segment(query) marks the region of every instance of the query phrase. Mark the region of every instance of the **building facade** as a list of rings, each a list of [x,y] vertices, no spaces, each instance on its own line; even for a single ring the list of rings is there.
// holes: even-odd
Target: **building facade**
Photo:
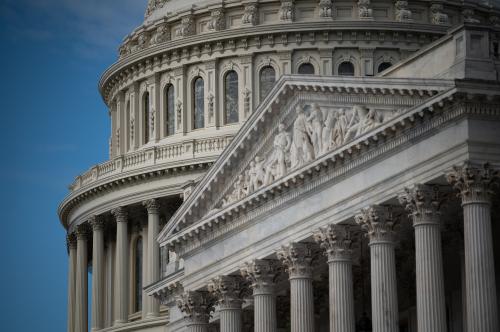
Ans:
[[[111,117],[110,159],[77,177],[57,212],[68,234],[68,331],[229,332],[321,332],[325,331],[424,332],[498,332],[499,305],[500,245],[494,241],[500,234],[500,4],[494,2],[277,0],[149,0],[144,23],[125,38],[119,49],[119,60],[104,73],[98,85]]]

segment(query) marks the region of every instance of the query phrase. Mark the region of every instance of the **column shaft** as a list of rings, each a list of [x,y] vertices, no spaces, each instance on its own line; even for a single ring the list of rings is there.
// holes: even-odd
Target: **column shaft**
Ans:
[[[95,331],[104,328],[104,254],[104,237],[103,224],[96,220],[93,226],[93,243],[92,276],[92,330]]]
[[[76,240],[72,239],[73,240],[68,240],[69,253],[68,272],[68,297],[67,316],[68,314],[67,323],[67,332],[74,332],[75,322],[75,311],[76,273],[76,257],[77,253],[76,244]]]
[[[220,308],[220,332],[241,332],[242,328],[241,307],[239,308]]]
[[[113,311],[114,283],[114,270],[115,264],[114,259],[115,255],[114,246],[114,241],[108,244],[106,251],[106,257],[105,288],[105,327],[109,327],[113,325]]]
[[[290,279],[291,305],[291,332],[314,332],[314,306],[312,277],[310,278],[303,278],[295,277]]]
[[[210,330],[208,329],[209,325],[207,324],[195,324],[187,326],[187,332],[207,332]]]
[[[87,332],[88,330],[88,272],[87,236],[82,233],[77,234],[78,239],[77,242],[76,285],[75,284],[76,289],[75,322],[75,332]]]
[[[276,302],[276,298],[274,294],[254,294],[254,328],[255,332],[277,332]]]
[[[417,322],[419,331],[424,331],[447,332],[444,281],[441,241],[441,232],[439,223],[421,223],[415,225],[416,272],[417,296]]]
[[[117,225],[116,254],[116,267],[115,269],[116,273],[115,304],[115,324],[125,324],[128,320],[128,247],[128,231],[127,222],[124,220],[118,220]]]
[[[496,290],[492,236],[490,208],[489,204],[474,203],[464,205],[464,223],[466,279],[467,304],[467,330],[471,331],[494,332],[499,331],[497,308]]]
[[[371,269],[372,312],[373,328],[373,332],[399,332],[399,322],[395,262],[394,243],[370,243]]]
[[[142,241],[142,256],[143,254],[142,262],[143,266],[142,267],[142,286],[144,287],[148,285],[148,275],[149,271],[148,267],[149,263],[148,258],[148,244],[149,240],[148,235],[148,225],[143,226],[141,233]],[[150,302],[148,302],[148,296],[146,292],[142,291],[142,317],[143,319],[147,317],[150,310]]]
[[[351,260],[334,260],[329,262],[329,289],[330,311],[330,332],[342,331],[343,332],[355,332],[354,300],[352,274],[352,265]]]
[[[159,208],[155,200],[148,208],[148,234],[147,245],[148,243],[147,259],[148,273],[145,286],[158,281],[160,276],[160,253],[159,244],[156,239],[159,233]],[[157,317],[159,314],[159,302],[155,297],[146,296],[147,310],[147,317]]]

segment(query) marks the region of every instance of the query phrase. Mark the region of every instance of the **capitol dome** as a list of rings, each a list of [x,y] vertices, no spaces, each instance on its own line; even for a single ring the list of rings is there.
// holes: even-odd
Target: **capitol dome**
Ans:
[[[500,266],[497,246],[493,248],[492,235],[499,236],[499,229],[489,226],[490,211],[480,210],[492,202],[500,161],[500,5],[496,2],[349,0],[149,0],[143,24],[126,36],[119,47],[118,60],[103,73],[98,85],[111,119],[108,160],[77,176],[57,213],[67,232],[70,265],[68,295],[68,332],[88,331],[87,301],[91,301],[91,331],[220,331],[227,332],[400,331],[462,331],[466,323],[470,331],[498,332],[497,292],[494,271],[480,266]],[[438,188],[446,198],[453,190],[461,194],[463,210],[457,199],[441,211],[436,197]],[[92,298],[87,298],[87,267],[92,266]],[[469,197],[470,178],[474,179],[475,200]],[[492,215],[498,219],[500,211],[492,209]],[[465,284],[474,279],[480,286]]]

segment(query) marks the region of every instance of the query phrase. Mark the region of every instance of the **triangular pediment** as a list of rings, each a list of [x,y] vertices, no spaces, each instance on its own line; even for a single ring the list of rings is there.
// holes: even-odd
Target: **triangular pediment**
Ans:
[[[231,143],[193,191],[160,234],[159,241],[164,244],[170,241],[188,228],[193,228],[196,224],[219,219],[228,214],[237,213],[241,206],[255,204],[276,184],[293,173],[299,173],[317,160],[363,137],[373,134],[375,140],[377,130],[406,113],[434,98],[445,93],[454,87],[454,82],[450,80],[433,80],[378,78],[350,78],[291,75],[281,77],[271,92],[242,127]]]

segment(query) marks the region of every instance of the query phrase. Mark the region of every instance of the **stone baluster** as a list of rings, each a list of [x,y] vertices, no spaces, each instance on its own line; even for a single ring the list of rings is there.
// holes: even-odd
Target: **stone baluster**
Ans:
[[[395,223],[389,208],[375,205],[362,210],[355,218],[356,222],[368,233],[369,241],[371,265],[371,286],[372,308],[373,332],[395,332],[399,331],[399,319],[397,289],[395,257],[395,233],[393,230]]]
[[[75,332],[88,332],[88,261],[87,244],[89,232],[87,223],[77,226],[76,234],[77,238],[76,277],[76,282],[75,286],[76,290],[75,315]]]
[[[67,332],[74,332],[75,324],[75,310],[76,276],[76,265],[77,245],[77,241],[76,236],[73,232],[67,235],[67,244],[69,256],[68,271],[68,290],[67,323]]]
[[[93,231],[93,244],[92,251],[93,249],[92,262],[92,331],[96,331],[104,328],[104,252],[104,220],[98,216],[93,216],[90,221]]]
[[[184,314],[184,318],[186,325],[186,332],[208,332],[209,328],[209,322],[210,314],[213,309],[214,300],[213,299],[208,292],[202,291],[188,291],[177,297],[176,302],[180,310]]]
[[[117,224],[116,239],[116,265],[115,269],[116,273],[115,288],[115,325],[123,324],[128,321],[128,240],[128,215],[126,209],[122,207],[115,208],[111,212],[116,219]]]
[[[282,247],[277,253],[278,257],[286,268],[289,275],[290,284],[291,328],[291,332],[314,332],[314,308],[312,266],[312,262],[316,255],[315,251],[311,244],[305,243],[292,243]]]
[[[466,163],[460,167],[456,167],[447,174],[447,179],[459,192],[462,202],[464,218],[464,238],[466,289],[467,331],[473,331],[490,332],[499,331],[494,264],[494,258],[491,219],[491,202],[492,188],[498,179],[498,171],[492,170],[488,164],[482,166]]]
[[[143,263],[147,265],[147,274],[144,276],[145,286],[158,281],[160,277],[160,253],[159,244],[156,239],[159,233],[159,221],[160,217],[159,214],[160,206],[158,200],[154,199],[151,199],[143,202],[143,204],[146,208],[148,213],[147,240],[147,256]],[[157,317],[159,314],[159,303],[157,299],[150,296],[146,296],[145,300],[146,318]]]
[[[419,331],[447,332],[444,280],[441,238],[441,228],[439,207],[440,203],[439,198],[439,192],[437,188],[424,185],[415,185],[414,187],[405,189],[404,193],[399,195],[399,200],[409,213],[415,230],[415,240],[417,312],[417,323]]]
[[[242,275],[250,282],[253,291],[254,307],[254,328],[255,332],[277,332],[277,322],[275,284],[275,280],[280,271],[278,263],[276,260],[254,260],[251,262],[246,264],[241,270]]]
[[[320,244],[325,251],[328,258],[329,272],[329,299],[330,321],[330,331],[355,332],[354,297],[353,288],[351,239],[346,226],[331,224],[326,227],[321,229],[314,234],[315,241]]]
[[[242,300],[243,284],[241,276],[219,276],[211,281],[208,287],[209,292],[212,293],[217,302],[220,316],[220,332],[242,332]]]

